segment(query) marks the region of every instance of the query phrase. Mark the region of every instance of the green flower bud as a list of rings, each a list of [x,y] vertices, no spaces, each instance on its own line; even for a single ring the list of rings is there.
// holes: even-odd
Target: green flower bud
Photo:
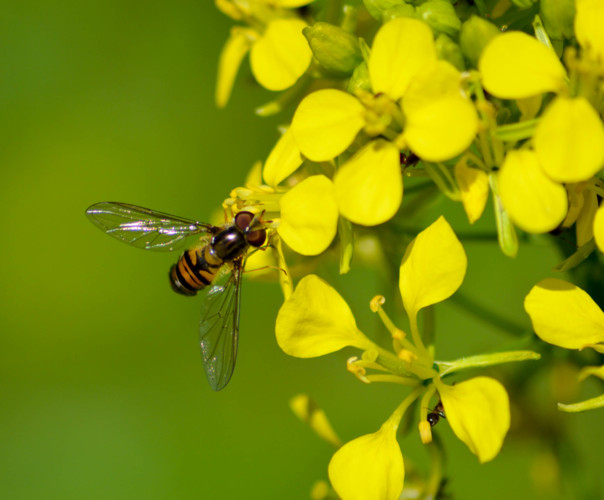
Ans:
[[[383,14],[385,11],[395,7],[404,5],[405,4],[404,0],[363,0],[364,5],[371,16],[380,21],[384,20],[383,19]]]
[[[435,42],[438,58],[447,61],[460,71],[465,71],[465,64],[461,49],[458,44],[454,42],[451,38],[444,34],[440,34],[436,39]]]
[[[418,16],[415,7],[409,4],[405,4],[401,5],[388,9],[383,12],[383,22],[385,23],[389,21],[400,17],[417,18]]]
[[[444,33],[451,36],[455,36],[461,27],[461,22],[453,6],[448,2],[444,0],[429,0],[416,8],[419,18],[424,20],[436,33]]]
[[[367,64],[364,61],[355,68],[351,78],[350,78],[347,89],[349,93],[355,95],[358,89],[367,91],[371,93],[371,85],[369,77]]]
[[[465,57],[471,62],[472,66],[477,67],[478,60],[483,49],[492,38],[500,33],[499,29],[495,25],[484,19],[476,16],[473,16],[462,24],[459,38],[461,50]]]
[[[559,40],[573,38],[573,33],[575,9],[575,0],[541,0],[540,5],[540,14],[547,32],[551,39]]]
[[[522,9],[527,9],[531,7],[537,0],[511,0],[512,3],[518,7]]]
[[[303,29],[303,33],[306,38],[315,57],[322,66],[329,71],[341,76],[348,76],[352,74],[354,70],[363,60],[359,44],[358,39],[354,36],[340,28],[331,24],[323,22],[317,22],[311,26]]]

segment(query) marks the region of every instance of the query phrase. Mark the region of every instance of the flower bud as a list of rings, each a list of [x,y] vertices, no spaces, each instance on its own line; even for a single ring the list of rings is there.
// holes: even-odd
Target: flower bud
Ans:
[[[380,21],[384,20],[383,19],[383,13],[389,9],[404,5],[406,1],[402,0],[363,0],[363,3],[371,16]]]
[[[303,33],[306,38],[315,57],[324,68],[333,73],[343,76],[348,76],[352,74],[356,66],[363,61],[358,39],[354,36],[340,28],[331,24],[323,22],[317,22],[311,26],[304,28]]]
[[[460,39],[461,50],[465,57],[476,67],[481,53],[484,48],[491,39],[500,33],[499,29],[492,23],[476,16],[472,16],[471,18],[464,22],[461,28]]]
[[[574,0],[541,0],[540,5],[540,14],[549,37],[556,40],[569,39],[573,37],[573,27],[575,11],[575,4]]]
[[[371,84],[369,78],[367,63],[363,62],[355,68],[351,78],[350,78],[347,89],[350,94],[356,95],[356,90],[363,90],[371,93]]]
[[[435,43],[438,56],[439,59],[447,61],[460,71],[465,71],[465,62],[459,45],[453,41],[450,37],[444,34],[441,34],[436,38]]]
[[[385,23],[391,20],[401,17],[417,18],[418,17],[414,6],[406,3],[385,10],[382,15],[383,21]]]
[[[428,23],[433,30],[438,33],[444,33],[451,36],[455,36],[461,27],[461,22],[453,6],[448,2],[444,0],[430,0],[417,7],[418,17]]]

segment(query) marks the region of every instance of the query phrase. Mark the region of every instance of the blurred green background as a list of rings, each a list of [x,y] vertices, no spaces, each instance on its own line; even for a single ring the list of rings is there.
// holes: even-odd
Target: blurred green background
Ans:
[[[241,184],[253,162],[264,159],[278,136],[276,126],[288,118],[259,119],[252,110],[273,97],[253,84],[246,61],[229,107],[220,111],[214,107],[213,94],[218,55],[232,24],[208,1],[130,2],[106,0],[102,2],[4,2],[0,22],[2,129],[0,202],[3,218],[0,324],[1,337],[0,498],[6,499],[307,498],[313,481],[324,478],[332,449],[298,421],[288,409],[289,397],[307,391],[323,406],[344,441],[377,430],[402,398],[400,388],[360,385],[344,368],[351,350],[314,360],[289,359],[277,347],[272,326],[282,297],[277,285],[245,281],[239,357],[233,380],[225,390],[215,394],[206,382],[197,345],[199,301],[178,296],[168,287],[167,273],[176,256],[134,250],[101,234],[83,215],[88,205],[101,201],[124,201],[200,220],[208,219],[233,187]],[[538,495],[537,478],[557,473],[549,461],[548,449],[535,433],[510,435],[499,458],[482,467],[444,423],[436,431],[444,440],[452,479],[448,488],[459,498],[575,498],[572,488]],[[505,259],[492,242],[467,243],[470,265],[462,292],[528,328],[521,301],[532,285],[548,275],[559,257],[544,239],[522,247],[518,260]],[[451,301],[436,308],[441,360],[513,345],[514,338],[468,315]],[[552,411],[554,399],[528,401],[556,420],[571,441],[574,475],[596,490],[604,435],[599,412],[564,416]],[[380,330],[366,307],[373,294],[386,292],[372,272],[356,267],[350,275],[332,280],[351,304],[363,330],[370,334]],[[402,439],[403,453],[423,468],[428,458],[415,431]],[[458,205],[439,203],[433,213],[445,212],[460,231],[469,230]],[[535,394],[550,394],[548,374],[535,380]],[[576,398],[594,396],[594,387],[585,383]],[[508,366],[496,373],[504,378],[516,370]],[[482,227],[492,224],[489,212]],[[515,426],[523,419],[514,413]]]

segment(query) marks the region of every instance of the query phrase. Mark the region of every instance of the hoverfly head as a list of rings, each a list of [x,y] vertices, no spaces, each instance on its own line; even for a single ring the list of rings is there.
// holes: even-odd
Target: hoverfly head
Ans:
[[[247,242],[250,246],[258,248],[264,244],[266,240],[266,231],[262,217],[263,212],[259,214],[253,214],[252,212],[244,211],[240,211],[235,215],[234,223],[243,233]]]

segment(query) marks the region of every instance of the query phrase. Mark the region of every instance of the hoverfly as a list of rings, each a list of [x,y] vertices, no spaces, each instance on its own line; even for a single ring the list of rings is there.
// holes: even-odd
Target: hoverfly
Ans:
[[[125,203],[111,202],[101,202],[89,207],[85,212],[91,222],[107,234],[134,247],[147,250],[166,251],[187,248],[170,270],[169,276],[173,291],[191,297],[201,290],[208,289],[203,302],[199,334],[202,357],[207,378],[212,388],[217,391],[223,389],[230,380],[236,360],[238,339],[241,280],[245,259],[249,249],[261,247],[266,240],[266,230],[260,217],[248,211],[239,211],[229,223],[219,226],[199,222]]]
[[[427,414],[427,420],[431,427],[435,426],[439,422],[440,418],[446,418],[444,407],[440,399],[431,412]]]

